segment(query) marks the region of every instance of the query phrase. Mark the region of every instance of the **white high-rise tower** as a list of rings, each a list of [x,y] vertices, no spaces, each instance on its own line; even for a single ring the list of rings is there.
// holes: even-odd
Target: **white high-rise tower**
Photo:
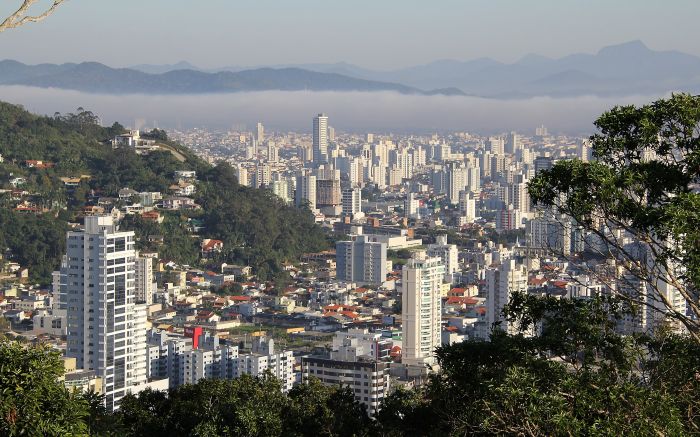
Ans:
[[[67,314],[67,356],[76,358],[77,366],[86,370],[94,370],[103,380],[107,408],[111,410],[118,406],[120,399],[129,392],[140,390],[137,386],[146,384],[146,305],[136,303],[135,267],[134,232],[118,232],[111,216],[85,217],[85,231],[72,231],[67,233],[67,252],[63,259],[60,272],[61,298],[65,299]]]
[[[313,162],[315,166],[328,162],[328,117],[322,113],[313,118]]]
[[[416,253],[402,269],[402,323],[403,339],[402,362],[408,364],[435,364],[435,348],[441,345],[441,289],[446,268],[439,257],[427,257],[424,250]]]

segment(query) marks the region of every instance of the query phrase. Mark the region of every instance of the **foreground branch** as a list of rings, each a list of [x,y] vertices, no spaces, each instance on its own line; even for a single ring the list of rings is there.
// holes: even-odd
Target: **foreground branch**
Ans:
[[[42,21],[54,12],[65,0],[54,0],[51,6],[44,12],[38,15],[28,15],[28,9],[40,0],[23,0],[22,5],[12,14],[3,21],[0,25],[0,32],[18,27],[30,22],[35,22]]]

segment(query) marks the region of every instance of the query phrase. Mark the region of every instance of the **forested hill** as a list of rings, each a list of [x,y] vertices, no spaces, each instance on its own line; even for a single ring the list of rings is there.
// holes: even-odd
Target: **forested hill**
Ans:
[[[167,259],[196,266],[201,264],[199,243],[203,237],[224,240],[224,250],[209,263],[225,261],[252,265],[263,279],[278,274],[282,261],[295,259],[303,252],[325,248],[325,236],[308,211],[288,206],[268,191],[240,186],[229,164],[212,166],[195,156],[187,149],[168,140],[163,130],[149,133],[166,149],[139,156],[129,147],[113,149],[108,140],[125,131],[117,122],[111,127],[99,127],[96,115],[80,108],[74,113],[46,117],[32,114],[18,106],[0,102],[0,180],[0,247],[8,249],[4,256],[30,268],[32,279],[46,283],[50,280],[50,272],[58,267],[65,248],[65,234],[69,222],[79,222],[85,207],[98,205],[99,199],[116,198],[120,189],[129,188],[139,192],[158,191],[168,196],[176,170],[195,170],[197,174],[197,193],[191,197],[202,209],[190,211],[159,211],[164,217],[163,223],[147,222],[138,216],[130,216],[123,220],[122,229],[135,229],[140,249],[156,250]],[[81,179],[77,186],[67,186],[62,177]],[[192,219],[203,226],[196,235],[191,235]],[[165,242],[154,245],[148,236],[161,235]],[[27,160],[42,161],[45,165],[33,166]],[[115,200],[114,207],[124,207],[124,202]]]

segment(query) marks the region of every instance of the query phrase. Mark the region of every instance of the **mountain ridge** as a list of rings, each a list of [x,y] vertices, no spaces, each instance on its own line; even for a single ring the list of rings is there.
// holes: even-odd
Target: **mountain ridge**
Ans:
[[[0,84],[66,89],[94,93],[119,94],[137,93],[154,94],[192,94],[279,90],[286,91],[392,91],[404,94],[429,94],[440,93],[440,90],[424,90],[404,85],[351,77],[336,73],[324,73],[295,68],[274,69],[268,67],[235,72],[223,71],[213,73],[188,69],[171,70],[163,73],[150,73],[128,68],[113,68],[97,62],[28,65],[12,60],[0,61]],[[450,95],[462,93],[458,90],[451,90]]]
[[[206,69],[199,68],[186,61],[162,65],[144,64],[123,68],[113,68],[96,62],[26,65],[12,60],[0,61],[0,84],[60,88],[96,93],[196,94],[278,90],[285,91],[391,91],[403,94],[427,95],[466,96],[503,99],[541,97],[573,97],[589,95],[605,97],[647,94],[660,95],[675,91],[700,92],[700,57],[673,50],[659,51],[650,49],[640,39],[623,43],[603,47],[595,53],[576,53],[556,58],[530,53],[511,63],[504,63],[485,57],[468,60],[443,59],[420,65],[385,71],[373,70],[345,62],[304,64],[285,64],[251,67],[234,66]]]
[[[673,50],[652,50],[639,40],[604,46],[594,53],[575,53],[556,58],[547,57],[534,53],[527,54],[510,64],[485,57],[468,60],[442,59],[423,64],[392,70],[374,70],[345,62],[306,64],[282,64],[274,67],[292,67],[321,72],[341,72],[346,75],[364,79],[402,84],[420,89],[459,89],[468,95],[499,98],[518,98],[541,96],[577,96],[582,95],[615,96],[644,93],[662,94],[672,91],[700,91],[700,57]],[[562,76],[568,76],[569,85],[563,87]],[[546,80],[551,77],[558,79],[548,86]],[[215,71],[224,71],[229,67],[221,67]],[[582,78],[580,82],[573,81],[576,76]],[[244,68],[232,66],[233,71]]]

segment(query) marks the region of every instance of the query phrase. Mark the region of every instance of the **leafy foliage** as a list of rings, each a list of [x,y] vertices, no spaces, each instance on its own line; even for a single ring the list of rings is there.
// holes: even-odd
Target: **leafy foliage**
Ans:
[[[265,280],[271,278],[280,271],[281,262],[295,260],[300,254],[325,249],[328,243],[321,229],[313,222],[309,211],[288,205],[269,191],[252,189],[238,184],[232,167],[226,163],[221,163],[203,175],[198,201],[203,206],[205,226],[210,237],[223,240],[226,249],[219,259],[230,262],[246,264],[254,267],[257,275]]]
[[[63,375],[63,364],[58,351],[52,351],[46,347],[26,347],[15,341],[0,340],[0,434],[9,436],[28,435],[45,435],[50,436],[83,434],[86,430],[84,419],[88,413],[87,405],[80,397],[67,391],[58,377]]]
[[[340,435],[362,435],[370,424],[368,417],[349,391],[326,387],[315,381],[295,388],[288,395],[282,394],[280,382],[271,376],[256,378],[246,375],[236,380],[203,380],[195,384],[178,387],[167,394],[148,390],[136,396],[128,396],[122,400],[121,409],[114,415],[120,424],[123,435],[141,436],[202,435],[294,436],[299,435],[335,436]]]
[[[569,160],[557,162],[551,170],[541,172],[529,184],[529,193],[534,202],[545,207],[555,207],[610,245],[612,255],[630,266],[629,270],[655,289],[654,297],[700,341],[700,296],[697,291],[700,287],[700,195],[694,187],[700,177],[700,96],[676,94],[669,98],[639,107],[619,106],[603,114],[595,123],[600,132],[590,138],[596,161]],[[649,255],[642,261],[639,255],[628,250],[609,229],[621,229],[638,240]],[[666,299],[660,283],[676,288],[688,303],[694,317],[689,317]]]
[[[438,354],[441,372],[433,377],[421,396],[397,391],[387,399],[379,418],[405,434],[432,435],[681,435],[698,432],[700,421],[697,412],[700,405],[695,374],[700,356],[698,346],[686,337],[667,335],[655,339],[623,337],[614,332],[615,320],[626,312],[625,304],[618,299],[601,297],[590,300],[573,300],[517,296],[505,312],[510,319],[519,322],[523,330],[535,328],[536,336],[530,337],[495,331],[490,342],[470,341],[440,348]],[[432,421],[415,420],[412,415],[422,418],[433,417]]]
[[[23,266],[29,267],[31,276],[36,279],[50,278],[52,272],[60,263],[61,258],[65,252],[65,236],[68,229],[66,222],[47,215],[36,216],[23,214],[5,209],[0,208],[0,249],[10,248],[11,259],[15,260]]]

